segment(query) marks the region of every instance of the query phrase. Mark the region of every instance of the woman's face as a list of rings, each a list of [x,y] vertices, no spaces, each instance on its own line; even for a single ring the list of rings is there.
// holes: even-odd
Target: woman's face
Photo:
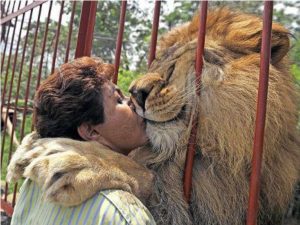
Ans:
[[[120,152],[124,154],[128,154],[132,150],[146,143],[148,139],[146,135],[145,128],[145,124],[142,118],[136,114],[133,108],[133,104],[129,103],[129,98],[124,96],[119,88],[111,82],[104,84],[102,91],[103,95],[103,102],[104,108],[105,122],[95,126],[99,133],[113,150]]]

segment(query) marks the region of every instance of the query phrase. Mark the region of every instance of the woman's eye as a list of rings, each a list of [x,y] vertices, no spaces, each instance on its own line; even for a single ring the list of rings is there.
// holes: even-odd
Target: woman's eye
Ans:
[[[116,89],[116,90],[118,94],[121,98],[124,98],[124,96],[120,89]]]

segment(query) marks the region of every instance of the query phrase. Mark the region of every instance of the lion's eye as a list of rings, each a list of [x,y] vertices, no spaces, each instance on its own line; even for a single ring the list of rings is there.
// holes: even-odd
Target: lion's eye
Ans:
[[[224,59],[220,57],[218,53],[217,52],[210,49],[208,50],[209,49],[204,49],[204,58],[207,62],[215,65],[222,66],[224,65]]]
[[[175,68],[175,64],[172,65],[168,68],[167,73],[166,81],[168,82],[172,75]]]

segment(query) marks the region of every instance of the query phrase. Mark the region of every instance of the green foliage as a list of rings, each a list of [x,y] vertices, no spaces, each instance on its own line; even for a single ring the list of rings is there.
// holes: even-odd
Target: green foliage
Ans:
[[[163,15],[161,20],[163,24],[164,22],[167,28],[168,29],[161,29],[159,33],[163,33],[167,31],[165,30],[170,30],[174,27],[182,24],[188,21],[190,21],[193,16],[197,10],[199,6],[199,2],[197,1],[183,1],[181,2],[175,2],[175,6],[174,11],[173,11],[169,13],[168,14],[164,13],[164,7],[161,9],[163,9],[161,14]]]
[[[133,80],[141,76],[137,72],[133,72],[128,70],[121,70],[119,71],[118,80],[118,85],[123,92],[124,94],[129,96],[129,94],[128,90],[130,85]]]
[[[293,64],[291,67],[291,71],[295,79],[296,83],[300,86],[300,68],[297,64]]]

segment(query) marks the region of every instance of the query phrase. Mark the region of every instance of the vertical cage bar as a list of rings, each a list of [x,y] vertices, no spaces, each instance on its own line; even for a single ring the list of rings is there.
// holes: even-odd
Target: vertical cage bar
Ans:
[[[8,58],[8,60],[6,64],[6,69],[4,85],[3,90],[1,102],[1,109],[0,114],[1,112],[1,118],[2,116],[4,103],[5,101],[6,88],[8,80],[8,73],[11,57],[12,50],[13,44],[13,40],[15,32],[16,26],[14,26],[13,33],[11,38],[10,47]],[[15,7],[15,3],[14,1],[13,8]],[[17,21],[17,16],[15,19],[16,23]],[[6,41],[8,44],[8,39]],[[20,4],[19,5],[20,7]],[[1,72],[2,74],[2,71]]]
[[[2,74],[4,63],[5,55],[8,41],[7,41],[9,36],[10,30],[10,26],[8,26],[5,39],[4,42],[5,42],[4,46],[4,50],[2,55],[1,66],[1,74]],[[9,1],[7,10],[8,12],[9,8],[11,2]]]
[[[14,79],[13,74],[11,77],[10,84],[9,93],[8,97],[6,114],[4,118],[4,122],[2,138],[1,153],[1,167],[2,169],[3,161],[4,145],[5,141],[7,125],[8,114],[10,106],[10,101],[13,87],[13,83]],[[8,74],[11,57],[13,45],[15,30],[16,30],[16,24],[15,26],[13,32],[13,34],[11,39],[9,56],[6,71],[6,76],[5,74],[6,79],[5,80],[4,87],[2,95],[1,106],[1,119],[3,116],[3,110],[5,98],[6,89],[8,78]],[[19,5],[18,9],[20,7],[21,1],[20,0]],[[17,16],[15,20],[16,22],[17,25]]]
[[[52,8],[52,5],[53,1],[49,1],[49,6],[47,20],[44,34],[42,47],[40,61],[39,65],[37,81],[35,90],[37,90],[40,85],[41,78],[43,66],[44,56],[46,44],[48,35],[48,31],[50,20]],[[32,118],[31,130],[32,132],[34,128],[34,124],[33,117]]]
[[[258,203],[260,188],[261,169],[263,152],[264,134],[266,114],[267,103],[268,87],[269,71],[269,67],[271,52],[271,35],[272,25],[273,3],[272,1],[265,1],[264,4],[263,23],[262,40],[260,58],[260,71],[257,104],[256,121],[254,139],[253,151],[252,164],[252,168],[250,182],[249,200],[248,207],[247,221],[247,225],[255,225],[257,221],[258,207],[259,201]]]
[[[31,21],[33,12],[33,10],[31,10],[30,13],[28,21],[27,29],[24,41],[22,56],[20,65],[20,69],[19,74],[20,78],[19,80],[23,79],[22,78],[23,70],[24,61],[25,59],[25,55],[27,47],[28,37],[31,25]],[[18,94],[19,95],[17,91],[17,95],[19,98]],[[16,103],[17,105],[17,102]]]
[[[12,130],[10,142],[9,158],[8,158],[10,161],[12,151],[13,141],[14,131],[16,116],[16,111],[20,86],[21,80],[20,72],[19,74],[17,88],[15,99],[14,115],[13,117]],[[15,54],[13,66],[12,77],[16,76],[15,75],[16,64],[18,56],[19,43],[20,43],[21,36],[25,14],[22,15],[22,20],[21,22],[19,34],[17,44]],[[5,124],[7,124],[7,121],[9,109],[11,107],[7,107],[6,117],[5,120]],[[27,2],[26,0],[26,4],[27,6]]]
[[[118,80],[118,75],[120,62],[122,45],[123,36],[125,23],[125,19],[126,11],[127,1],[122,1],[121,6],[120,16],[119,23],[119,27],[116,44],[115,62],[114,67],[114,72],[113,81],[116,85]]]
[[[81,57],[84,56],[89,56],[91,55],[93,36],[94,29],[96,17],[97,3],[96,1],[84,1],[82,5],[81,17],[80,21],[80,25],[78,34],[77,45],[75,54],[75,58]]]
[[[72,34],[73,28],[74,18],[76,7],[76,1],[73,2],[71,17],[70,16],[69,28],[68,39],[66,49],[65,63],[68,62],[69,57],[69,53],[71,41]]]
[[[49,7],[47,20],[45,30],[43,41],[41,53],[40,63],[39,66],[38,77],[37,81],[36,90],[37,90],[40,84],[42,69],[43,65],[44,55],[47,39],[49,23],[50,23],[50,20],[52,8],[52,3],[54,2],[50,1],[49,4],[50,4]]]
[[[12,203],[12,207],[14,207],[16,203],[16,196],[18,189],[18,183],[16,182],[14,186],[13,197]]]
[[[18,80],[17,89],[15,99],[14,111],[13,115],[12,128],[12,132],[10,142],[9,159],[11,158],[11,154],[12,150],[14,136],[15,132],[15,128],[17,120],[17,110],[19,95],[21,79],[22,79],[22,68],[24,60],[25,50],[26,50],[27,40],[29,29],[27,29],[27,34],[26,34],[24,46],[22,56],[20,67],[19,75]],[[21,35],[24,21],[25,16],[25,12],[22,17],[22,20],[20,29],[19,33],[17,49],[18,49],[19,45],[19,40],[21,39]],[[14,187],[13,198],[12,203],[12,207],[14,207],[16,201],[17,183],[16,183]],[[25,3],[25,7],[27,5],[28,1],[26,1]],[[15,63],[14,65],[14,71],[15,69]],[[19,50],[16,50],[16,54],[18,51]],[[16,63],[16,59],[15,57],[15,61]]]
[[[28,37],[30,26],[31,24],[32,10],[30,11],[29,22],[27,26],[27,29],[25,39],[23,50],[24,48],[24,50],[22,54],[22,58],[20,68],[20,72],[18,73],[22,74],[24,60],[26,49]],[[3,134],[1,149],[1,167],[2,169],[3,159],[4,146],[5,140],[5,138],[6,126],[4,122],[3,132],[4,136]]]
[[[30,62],[29,73],[28,77],[26,90],[25,94],[25,98],[23,114],[22,127],[21,125],[20,139],[22,140],[24,136],[24,132],[25,126],[27,109],[28,105],[28,101],[30,90],[30,86],[32,74],[32,68],[35,51],[36,43],[38,32],[40,22],[40,18],[41,14],[42,5],[40,5],[39,8],[38,16],[37,21],[36,28],[34,36],[33,49],[32,49]]]
[[[12,129],[10,138],[10,142],[9,159],[10,159],[11,154],[12,150],[15,131],[16,115],[16,111],[18,100],[20,87],[21,79],[20,73],[19,73],[17,86],[17,90],[15,98],[15,103],[12,125]],[[15,54],[12,70],[12,77],[15,77],[15,73],[17,60],[18,56],[19,46],[21,38],[21,35],[23,27],[25,15],[25,12],[22,16],[22,18],[20,26],[18,38]],[[6,117],[5,119],[6,123],[5,123],[7,127],[7,123],[9,108],[7,108]],[[27,5],[27,1],[26,0],[25,5]],[[4,152],[4,149],[3,150]]]
[[[200,88],[201,76],[203,65],[203,56],[205,40],[206,24],[207,15],[207,11],[208,1],[202,1],[200,11],[200,15],[197,46],[196,54],[195,71],[196,81],[195,79],[196,92],[199,97],[200,95]],[[186,201],[189,202],[190,200],[192,184],[192,174],[194,159],[196,148],[197,131],[198,125],[198,117],[194,115],[191,132],[189,140],[187,153],[186,158],[184,176],[184,183],[183,188]]]
[[[152,29],[151,38],[150,51],[148,61],[148,66],[149,68],[152,62],[155,58],[156,50],[157,38],[158,34],[159,20],[161,4],[161,1],[156,0],[155,3],[154,13],[153,20]]]
[[[14,72],[11,77],[9,93],[7,102],[5,119],[4,123],[3,132],[2,144],[3,148],[1,148],[1,168],[3,164],[3,156],[5,139],[7,126],[9,109],[10,108],[10,104],[12,92],[14,79]],[[15,22],[12,38],[11,37],[9,60],[7,66],[6,73],[6,77],[8,74],[11,56],[14,40],[15,31],[17,26],[18,21],[18,17],[16,17]],[[8,190],[8,186],[7,182],[6,182],[4,194],[4,200],[7,201]],[[3,93],[3,101],[1,107],[1,119],[3,114],[3,109],[5,97],[5,93]],[[20,1],[18,6],[18,10],[19,10],[21,5],[21,1]],[[16,52],[15,54],[17,54]]]
[[[61,23],[63,12],[64,5],[64,1],[61,1],[61,6],[59,19],[58,24],[56,35],[55,45],[54,50],[52,62],[52,65],[51,74],[54,72],[56,61],[57,54],[57,50],[58,46],[60,33]]]

